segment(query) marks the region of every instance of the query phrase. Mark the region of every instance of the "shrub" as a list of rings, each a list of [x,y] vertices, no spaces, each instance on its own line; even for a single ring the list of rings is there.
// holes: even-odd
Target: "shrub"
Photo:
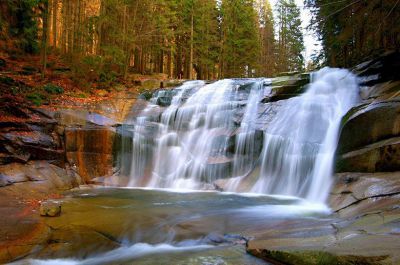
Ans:
[[[60,94],[64,93],[64,89],[61,87],[51,83],[47,84],[42,88],[48,93],[51,94]]]
[[[27,95],[26,98],[27,100],[32,102],[35,106],[39,106],[43,104],[47,99],[48,98],[44,95],[36,92],[37,93],[32,93]]]

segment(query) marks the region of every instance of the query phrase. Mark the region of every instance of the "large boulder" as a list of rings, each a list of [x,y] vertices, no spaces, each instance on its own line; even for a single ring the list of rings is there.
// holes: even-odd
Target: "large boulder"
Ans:
[[[400,119],[400,100],[396,99],[363,105],[354,109],[344,118],[337,151],[337,172],[364,172],[387,171],[393,171],[400,170],[399,155]]]
[[[354,109],[344,118],[338,147],[338,153],[341,154],[356,150],[370,144],[389,138],[398,136],[400,133],[400,100],[391,100],[387,101],[383,101],[361,106]]]

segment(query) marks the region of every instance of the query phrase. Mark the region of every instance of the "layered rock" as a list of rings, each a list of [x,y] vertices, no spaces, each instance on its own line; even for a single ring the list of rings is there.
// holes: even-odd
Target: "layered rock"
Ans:
[[[362,91],[361,96],[363,100],[362,105],[355,107],[343,119],[337,153],[336,171],[340,173],[335,176],[335,184],[332,190],[329,203],[333,211],[332,215],[324,220],[290,221],[279,224],[270,229],[256,234],[254,238],[247,243],[247,252],[275,264],[400,264],[400,255],[398,251],[400,244],[399,234],[400,212],[399,202],[400,196],[400,157],[399,153],[400,133],[400,86],[398,73],[400,58],[399,53],[389,53],[358,66],[354,70],[361,78]]]
[[[394,70],[398,65],[399,53],[389,53],[379,58],[360,65],[354,69],[362,76],[364,88],[361,94],[364,101],[362,105],[354,108],[347,114],[343,121],[337,152],[337,172],[383,172],[400,171],[399,154],[400,120],[400,95],[399,76]]]
[[[0,113],[3,117],[0,122],[0,165],[15,162],[25,163],[31,160],[48,160],[57,165],[63,166],[65,159],[63,148],[63,140],[57,132],[57,121],[50,115],[42,110],[29,107],[17,102],[8,101],[0,108]]]
[[[310,74],[304,73],[306,74],[300,74],[296,73],[290,74],[291,73],[286,73],[279,77],[272,79],[272,85],[265,95],[263,101],[264,103],[271,102],[288,99],[294,97],[298,96],[304,93],[307,87],[310,82]]]
[[[247,245],[247,251],[252,254],[274,264],[381,264],[398,264],[400,260],[398,249],[400,245],[399,229],[400,213],[398,202],[400,198],[400,182],[399,173],[376,173],[372,174],[358,173],[345,173],[338,175],[336,184],[332,191],[330,202],[333,212],[331,216],[325,219],[291,220],[276,225],[269,230],[259,232]]]

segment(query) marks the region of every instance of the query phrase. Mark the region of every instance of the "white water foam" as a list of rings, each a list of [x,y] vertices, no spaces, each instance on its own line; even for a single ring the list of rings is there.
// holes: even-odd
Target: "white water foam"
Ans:
[[[359,100],[359,89],[357,79],[349,70],[325,68],[314,74],[313,80],[306,93],[301,96],[288,100],[283,109],[278,114],[275,119],[265,133],[265,137],[262,158],[262,164],[260,178],[252,188],[253,192],[290,195],[302,197],[314,202],[322,203],[326,201],[331,187],[335,152],[337,145],[341,119]]]
[[[168,244],[161,244],[153,245],[142,243],[138,243],[128,247],[121,247],[117,249],[89,258],[83,260],[69,259],[62,259],[40,260],[31,259],[13,263],[10,264],[17,265],[87,265],[94,265],[109,264],[113,262],[129,261],[146,256],[156,254],[174,253],[192,251],[200,251],[213,248],[215,246],[207,245],[186,245],[176,246]]]

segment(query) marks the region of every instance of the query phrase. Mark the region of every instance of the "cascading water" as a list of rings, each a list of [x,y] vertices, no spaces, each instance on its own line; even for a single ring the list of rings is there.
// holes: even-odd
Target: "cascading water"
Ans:
[[[134,126],[131,168],[129,186],[143,186],[161,188],[199,189],[206,183],[211,183],[215,180],[222,177],[231,177],[233,173],[242,175],[249,172],[257,158],[251,150],[255,148],[255,137],[256,133],[253,125],[261,98],[265,79],[255,80],[223,80],[207,85],[201,81],[194,81],[188,82],[174,91],[175,95],[172,99],[170,106],[162,110],[155,104],[160,101],[159,92],[150,100],[150,104],[133,122]],[[240,127],[240,120],[243,115],[243,120]],[[260,144],[259,149],[258,156],[261,151]],[[155,116],[154,113],[162,113]]]
[[[237,80],[223,80],[207,85],[201,81],[188,82],[175,90],[156,93],[151,102],[134,121],[132,156],[129,185],[159,188],[197,189],[204,187],[205,183],[212,184],[215,180],[223,178],[230,179],[226,188],[237,192],[241,183],[246,181],[258,166],[259,176],[248,187],[247,191],[259,193],[291,195],[305,198],[318,202],[324,202],[329,191],[334,157],[341,118],[358,100],[358,87],[356,77],[346,70],[325,68],[314,74],[312,83],[302,96],[283,101],[280,110],[266,128],[260,128],[258,121],[267,117],[260,115],[260,110],[269,103],[261,103],[265,93],[271,91],[271,79]],[[165,93],[175,93],[171,100],[166,100]]]
[[[333,163],[341,119],[357,101],[359,96],[359,91],[356,77],[346,70],[325,68],[314,74],[313,80],[306,93],[301,96],[288,100],[265,132],[265,138],[262,156],[262,162],[260,178],[253,187],[251,191],[259,193],[293,195],[319,202],[325,202],[331,186],[331,176],[333,172]]]

